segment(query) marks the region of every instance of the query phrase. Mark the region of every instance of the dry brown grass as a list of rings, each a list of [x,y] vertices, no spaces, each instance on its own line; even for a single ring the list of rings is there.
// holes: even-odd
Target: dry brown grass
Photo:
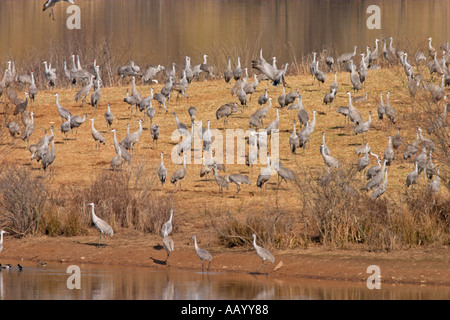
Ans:
[[[152,123],[158,123],[161,131],[157,149],[153,145],[149,130],[150,122],[146,119],[142,136],[133,153],[133,171],[141,164],[149,171],[144,175],[150,182],[152,194],[169,198],[175,209],[175,219],[180,229],[187,233],[200,232],[215,234],[210,216],[204,212],[237,214],[243,208],[251,208],[244,211],[247,216],[239,221],[249,224],[249,220],[257,212],[260,216],[258,224],[262,224],[264,214],[276,207],[273,200],[275,194],[285,216],[293,219],[293,228],[286,227],[263,238],[275,245],[281,243],[280,247],[290,247],[310,241],[315,234],[303,205],[303,197],[294,183],[284,184],[277,191],[275,175],[270,180],[267,193],[255,186],[259,169],[266,166],[258,162],[251,177],[252,185],[244,185],[238,196],[233,198],[235,191],[233,185],[221,195],[214,180],[206,182],[199,177],[201,164],[187,164],[187,173],[180,192],[167,182],[163,189],[154,180],[160,157],[160,152],[164,152],[169,181],[173,172],[181,166],[170,162],[170,154],[178,141],[171,141],[171,134],[176,128],[174,116],[170,113],[176,111],[181,121],[189,125],[188,106],[197,107],[197,120],[211,120],[211,127],[224,131],[223,120],[216,120],[215,112],[222,104],[237,100],[229,94],[233,83],[225,84],[223,80],[204,81],[202,76],[199,82],[194,82],[188,87],[189,103],[184,97],[177,103],[174,99],[168,103],[169,114],[155,105],[156,115]],[[127,88],[132,88],[129,84],[122,86],[106,87],[102,89],[102,97],[96,113],[90,106],[74,102],[74,97],[78,89],[58,89],[54,91],[40,91],[34,106],[29,107],[35,114],[35,130],[30,143],[36,143],[50,126],[54,124],[56,156],[53,174],[46,177],[48,187],[55,196],[61,188],[91,190],[92,194],[85,198],[86,204],[94,199],[101,200],[94,190],[95,183],[103,180],[108,176],[110,160],[115,156],[112,132],[107,130],[103,115],[109,102],[115,117],[113,125],[117,130],[119,140],[126,136],[126,124],[131,123],[130,132],[137,131],[139,118],[146,118],[143,113],[131,118],[127,103],[122,102]],[[327,82],[319,88],[317,82],[313,85],[309,74],[290,75],[286,78],[289,92],[299,88],[305,109],[311,114],[313,109],[318,111],[316,128],[305,151],[299,150],[295,156],[290,153],[288,140],[292,130],[292,120],[297,118],[296,111],[280,110],[280,162],[299,173],[308,172],[313,176],[325,175],[325,166],[319,151],[322,130],[326,132],[326,141],[333,154],[347,170],[356,165],[358,157],[355,152],[356,146],[362,143],[362,137],[354,135],[354,125],[345,126],[343,117],[335,112],[337,106],[348,104],[348,98],[345,92],[352,90],[348,73],[338,71],[339,92],[331,108],[322,104],[322,99],[333,80],[332,74],[327,74]],[[401,126],[404,142],[398,153],[400,158],[407,144],[415,139],[416,126],[426,127],[424,109],[419,107],[418,102],[426,103],[423,96],[414,101],[409,96],[403,71],[400,67],[370,71],[365,87],[369,95],[369,102],[355,105],[365,120],[370,109],[375,116],[380,92],[391,91],[391,104],[397,112],[398,122],[395,126],[389,125],[387,120],[379,121],[374,115],[371,129],[365,136],[375,154],[382,156],[387,146],[388,136],[396,134],[397,125]],[[79,128],[77,137],[72,133],[66,141],[59,129],[61,121],[56,109],[54,94],[57,90],[61,104],[73,113],[96,118],[95,127],[104,133],[107,143],[96,152],[88,120]],[[376,206],[402,206],[405,202],[405,181],[407,174],[413,170],[412,160],[395,159],[389,171],[388,190]],[[25,143],[3,134],[1,144],[11,149],[3,161],[29,168],[40,175],[40,165],[30,159]],[[228,128],[248,128],[248,117],[258,108],[257,99],[267,86],[275,105],[282,88],[270,86],[264,81],[259,86],[248,106],[229,118]],[[89,216],[85,208],[71,207],[72,217],[61,218],[67,226],[67,235],[89,227]],[[141,231],[153,232],[156,227],[140,227],[142,220],[126,214],[121,218],[112,219],[117,229],[135,226]],[[439,196],[448,201],[448,166],[441,165],[443,179]],[[244,165],[226,164],[226,174],[237,173],[250,174],[250,169]],[[435,164],[449,164],[444,153],[438,150],[433,154]],[[366,181],[359,180],[358,175],[352,179],[352,186],[359,191],[365,186]],[[144,97],[150,94],[150,87],[138,85],[138,90]],[[420,187],[424,188],[427,183],[422,176],[414,193],[420,195]],[[266,116],[266,125],[275,118],[275,107]],[[375,247],[389,248],[396,247],[390,241]],[[437,236],[443,241],[448,241],[448,230]],[[110,215],[120,208],[114,205],[107,208]],[[247,240],[251,231],[246,229],[241,236]],[[383,232],[378,223],[372,234]],[[428,72],[422,66],[420,70],[428,81]],[[82,210],[82,220],[73,213]],[[428,242],[412,240],[411,244],[422,244]],[[278,236],[287,230],[289,235],[284,238]],[[153,85],[158,92],[164,84]],[[362,236],[356,234],[355,241]],[[53,215],[62,214],[56,210]],[[124,164],[125,172],[129,168]]]

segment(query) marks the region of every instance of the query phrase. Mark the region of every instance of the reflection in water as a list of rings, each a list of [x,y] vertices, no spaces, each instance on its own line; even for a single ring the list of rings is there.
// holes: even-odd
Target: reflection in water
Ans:
[[[448,21],[450,10],[450,1],[398,0],[345,1],[331,0],[228,0],[224,1],[204,0],[161,0],[157,1],[137,0],[86,0],[77,2],[81,10],[81,30],[69,30],[66,26],[66,20],[70,15],[66,13],[67,3],[60,3],[55,8],[56,22],[49,19],[47,12],[42,12],[42,1],[28,0],[1,0],[0,4],[2,39],[0,43],[0,62],[10,55],[19,60],[35,51],[49,55],[57,54],[54,45],[64,45],[70,52],[79,50],[74,40],[81,41],[82,48],[93,48],[105,38],[109,41],[119,63],[128,62],[131,56],[135,61],[168,65],[173,62],[182,63],[185,54],[193,56],[192,64],[199,63],[203,54],[219,46],[225,52],[225,57],[245,54],[244,50],[259,50],[260,46],[268,56],[277,55],[281,64],[331,45],[340,53],[351,51],[354,45],[358,45],[358,50],[364,51],[367,45],[373,46],[375,38],[394,36],[394,45],[401,47],[412,41],[426,46],[426,39],[432,35],[434,43],[439,44],[449,40],[450,28]],[[366,10],[369,5],[378,5],[381,10],[381,30],[369,30],[366,26],[367,15]],[[213,54],[209,59],[215,59]]]
[[[450,287],[397,286],[382,284],[382,290],[370,290],[362,283],[293,279],[277,279],[270,276],[256,276],[247,274],[211,273],[206,274],[195,272],[175,270],[152,270],[148,268],[80,265],[81,273],[81,289],[67,289],[66,282],[69,276],[66,272],[68,266],[63,265],[49,266],[40,268],[33,265],[29,266],[25,264],[22,272],[12,269],[8,271],[0,271],[0,299],[5,300],[75,299],[88,300],[138,300],[142,299],[159,300],[272,300],[281,299],[286,300],[293,299],[297,300],[310,299],[319,300],[323,299],[332,300],[409,299],[450,299]]]

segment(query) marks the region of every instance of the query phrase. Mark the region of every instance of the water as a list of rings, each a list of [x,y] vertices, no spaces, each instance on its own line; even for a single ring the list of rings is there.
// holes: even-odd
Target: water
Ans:
[[[22,272],[14,269],[0,271],[0,300],[142,300],[241,300],[306,300],[346,300],[399,299],[403,300],[416,299],[450,299],[450,287],[437,287],[382,284],[381,290],[368,290],[365,283],[278,278],[271,276],[221,272],[204,274],[196,271],[170,270],[154,270],[142,267],[127,267],[88,265],[80,265],[81,275],[81,289],[71,289],[67,288],[67,280],[70,275],[66,273],[68,265],[59,264],[42,267],[32,262],[21,264],[25,267]]]
[[[43,0],[1,0],[0,5],[0,62],[11,56],[18,61],[36,52],[48,56],[53,48],[63,46],[69,50],[78,52],[80,48],[95,48],[104,38],[109,42],[118,62],[125,62],[132,57],[136,62],[168,65],[174,61],[182,64],[185,55],[192,56],[192,64],[200,63],[204,52],[209,52],[211,60],[225,60],[227,56],[246,55],[256,54],[261,46],[267,56],[277,55],[280,65],[310,53],[331,46],[337,53],[350,52],[355,44],[363,51],[368,44],[373,48],[375,38],[394,36],[394,46],[404,46],[411,42],[426,48],[428,37],[433,36],[433,43],[436,48],[449,39],[450,29],[448,18],[450,11],[450,1],[441,0],[365,1],[315,0],[263,0],[222,0],[147,0],[76,0],[81,10],[81,30],[69,30],[66,26],[68,3],[58,3],[54,9],[56,21],[49,20],[48,11],[42,12]],[[381,8],[381,30],[369,30],[366,26],[366,21],[369,16],[366,12],[367,7],[374,4]],[[219,59],[218,51],[224,54]]]

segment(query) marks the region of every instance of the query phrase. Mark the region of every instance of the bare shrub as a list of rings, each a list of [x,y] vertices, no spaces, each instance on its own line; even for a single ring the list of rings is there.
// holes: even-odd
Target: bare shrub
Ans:
[[[30,169],[16,166],[1,167],[0,188],[0,224],[5,226],[12,232],[22,235],[33,234],[38,230],[40,220],[44,212],[48,194],[46,184],[42,177],[33,173]]]
[[[277,196],[274,201],[268,201],[263,212],[256,212],[251,208],[240,208],[235,216],[228,210],[214,214],[209,212],[212,224],[217,234],[220,243],[226,247],[230,247],[252,245],[252,233],[257,234],[259,239],[264,247],[269,247],[274,246],[278,248],[294,247],[299,244],[294,233],[295,220],[293,216],[285,211],[280,205]]]

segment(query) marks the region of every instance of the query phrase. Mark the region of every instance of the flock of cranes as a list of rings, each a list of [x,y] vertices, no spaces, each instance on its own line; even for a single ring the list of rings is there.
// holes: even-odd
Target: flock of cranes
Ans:
[[[295,110],[298,120],[293,118],[290,139],[279,143],[288,144],[291,155],[296,155],[298,149],[303,149],[304,155],[315,129],[319,114],[327,114],[313,109],[310,115],[304,106],[300,87],[290,92],[285,79],[289,64],[285,63],[281,70],[277,66],[275,56],[269,64],[265,59],[261,48],[259,57],[251,61],[251,69],[258,71],[249,78],[249,68],[241,66],[241,59],[237,56],[237,66],[233,70],[230,58],[222,76],[226,83],[236,82],[230,90],[230,100],[223,103],[215,112],[216,120],[224,119],[224,129],[229,124],[228,119],[241,110],[242,115],[249,107],[253,95],[260,91],[260,84],[266,81],[273,86],[282,86],[282,92],[277,99],[269,94],[272,88],[268,85],[257,99],[258,109],[249,116],[248,152],[244,161],[250,169],[250,176],[241,172],[222,175],[218,171],[226,172],[225,165],[216,161],[211,148],[214,138],[210,120],[206,120],[206,128],[200,120],[202,110],[193,106],[186,109],[191,121],[189,125],[181,122],[176,111],[172,113],[174,117],[173,127],[183,138],[177,147],[177,154],[182,157],[182,166],[170,174],[164,164],[165,151],[160,152],[161,161],[157,173],[162,189],[168,180],[182,191],[182,184],[188,175],[187,156],[194,145],[194,136],[202,140],[203,164],[199,176],[207,178],[212,174],[221,194],[233,183],[237,185],[236,197],[244,184],[251,185],[253,166],[256,162],[259,149],[270,144],[269,138],[280,129],[280,113],[286,110]],[[128,87],[122,104],[129,107],[130,116],[139,115],[137,131],[131,132],[127,123],[127,135],[119,141],[114,123],[116,118],[109,102],[103,115],[108,131],[113,133],[113,144],[116,155],[111,159],[110,170],[122,170],[124,161],[131,170],[133,154],[144,130],[143,124],[147,116],[150,121],[149,131],[156,150],[162,124],[154,123],[158,117],[169,116],[169,110],[172,106],[172,93],[177,93],[176,103],[180,103],[180,96],[189,101],[188,87],[195,79],[199,80],[201,74],[205,75],[205,81],[216,78],[219,74],[214,66],[207,61],[208,55],[204,54],[202,63],[191,67],[191,58],[187,56],[179,79],[174,64],[167,68],[160,65],[144,69],[132,62],[118,68],[119,79],[131,78],[131,91]],[[429,39],[428,55],[431,59],[426,65],[432,74],[437,73],[442,81],[440,85],[426,82],[422,75],[414,72],[414,67],[408,60],[408,52],[393,48],[393,40],[391,36],[388,49],[386,38],[382,40],[384,47],[379,55],[378,38],[372,52],[369,46],[361,55],[361,63],[355,64],[357,49],[334,58],[325,57],[327,72],[334,74],[334,79],[323,99],[323,104],[329,105],[329,112],[338,94],[342,96],[336,68],[346,68],[354,95],[365,88],[366,81],[371,75],[371,71],[380,68],[376,63],[383,58],[388,64],[402,65],[405,73],[409,92],[413,98],[420,91],[429,95],[431,101],[439,106],[444,101],[443,113],[427,129],[429,134],[446,127],[447,106],[444,86],[450,83],[450,74],[446,63],[450,61],[449,44],[443,44],[443,58],[438,60],[438,51],[433,48]],[[35,145],[29,143],[34,131],[35,113],[28,110],[28,96],[33,106],[40,94],[32,71],[29,76],[17,72],[13,61],[9,61],[0,83],[0,97],[4,98],[5,105],[14,104],[14,120],[9,121],[5,113],[5,125],[12,137],[26,140],[31,159],[40,162],[44,171],[54,163],[56,157],[54,124]],[[370,196],[374,201],[383,195],[388,187],[388,172],[392,172],[392,163],[399,160],[398,153],[403,141],[399,125],[397,135],[386,137],[386,148],[382,158],[371,151],[366,133],[373,131],[372,111],[368,111],[366,121],[355,105],[368,100],[368,95],[352,97],[351,89],[346,92],[349,104],[336,107],[336,112],[343,115],[354,127],[354,135],[362,135],[362,144],[356,148],[356,153],[362,155],[356,165],[357,169],[368,181],[364,189],[372,192]],[[61,116],[60,130],[66,141],[75,128],[75,138],[78,130],[88,118],[91,122],[91,133],[98,153],[106,141],[104,133],[95,128],[96,112],[101,106],[103,84],[100,67],[94,60],[92,65],[85,69],[81,65],[79,56],[71,55],[72,68],[68,69],[64,61],[64,77],[71,86],[79,86],[74,97],[75,102],[80,101],[82,108],[89,95],[94,117],[76,115],[62,105],[58,93],[54,93],[56,110],[50,111]],[[439,166],[433,164],[432,153],[435,149],[435,142],[423,136],[423,129],[418,127],[416,141],[406,146],[402,159],[414,158],[414,169],[406,178],[406,187],[415,185],[421,172],[430,181],[427,191],[435,194],[440,188]],[[279,158],[268,157],[255,182],[256,186],[267,191],[268,182],[276,172],[278,178],[278,188],[282,182],[295,181],[298,174],[283,165]],[[388,120],[389,127],[398,125],[400,117],[390,101],[391,92],[387,91],[384,102],[382,91],[377,109],[378,121]],[[341,164],[325,141],[326,132],[323,131],[319,151],[327,172],[321,182],[329,183],[330,171],[341,168]],[[321,68],[315,52],[309,69],[314,83],[316,79],[320,90],[327,82],[327,75]],[[63,81],[51,64],[44,60],[44,75],[49,89],[54,90],[59,82]],[[92,221],[100,231],[100,235],[114,235],[111,227],[95,215],[92,202]],[[168,259],[174,245],[167,229],[163,229],[162,236]],[[145,83],[150,83],[150,96],[143,96],[135,85],[138,77]],[[212,260],[211,254],[199,248],[194,235],[195,248],[202,262]],[[273,256],[256,245],[253,234],[255,249],[264,262],[273,260]],[[28,86],[24,99],[18,98],[15,86]],[[415,52],[415,67],[427,59],[424,53]],[[166,81],[160,92],[155,92],[153,86],[160,79],[165,77]],[[275,119],[265,125],[265,120],[275,103]],[[377,164],[369,168],[371,156],[376,159]],[[155,103],[165,111],[162,115],[156,110]]]

